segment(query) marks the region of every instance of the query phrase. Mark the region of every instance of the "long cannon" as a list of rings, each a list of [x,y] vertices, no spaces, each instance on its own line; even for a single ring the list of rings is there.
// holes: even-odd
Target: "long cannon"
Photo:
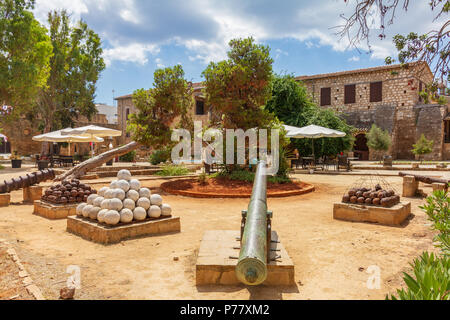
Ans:
[[[428,176],[419,175],[402,172],[399,172],[399,176],[403,177],[406,176],[413,176],[416,180],[427,184],[438,183],[443,183],[447,185],[448,185],[450,181],[446,179],[441,179]]]
[[[260,161],[257,168],[250,202],[247,211],[243,211],[243,219],[241,227],[241,243],[239,259],[235,270],[238,280],[247,285],[258,285],[264,282],[267,277],[267,264],[270,258],[271,228],[271,213],[267,209],[267,187],[266,164],[264,161]]]

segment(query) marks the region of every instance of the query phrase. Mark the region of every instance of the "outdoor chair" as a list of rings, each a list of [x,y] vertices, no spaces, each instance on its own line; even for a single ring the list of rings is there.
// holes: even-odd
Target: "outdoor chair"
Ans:
[[[347,156],[340,156],[339,154],[338,159],[337,170],[339,171],[340,168],[343,167],[347,170],[345,171],[350,171],[350,161],[349,161]]]

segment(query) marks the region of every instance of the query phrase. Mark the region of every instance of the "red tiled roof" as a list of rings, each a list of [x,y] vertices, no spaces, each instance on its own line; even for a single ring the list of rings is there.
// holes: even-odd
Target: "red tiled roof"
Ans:
[[[132,94],[128,94],[130,95],[126,95],[114,98],[114,100],[120,100],[132,98]]]

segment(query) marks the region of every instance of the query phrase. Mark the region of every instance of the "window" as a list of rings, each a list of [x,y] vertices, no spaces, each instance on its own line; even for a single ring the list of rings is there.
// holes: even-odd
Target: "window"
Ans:
[[[378,102],[382,101],[382,83],[381,81],[379,82],[374,82],[370,83],[370,102]]]
[[[196,100],[196,115],[203,115],[205,114],[204,105],[204,101],[198,100]]]
[[[344,104],[351,104],[356,102],[356,85],[352,84],[354,85],[345,85],[344,96]]]
[[[450,120],[444,120],[444,143],[450,143]]]
[[[323,106],[331,105],[331,88],[329,87],[327,88],[321,88],[320,101],[320,105]]]

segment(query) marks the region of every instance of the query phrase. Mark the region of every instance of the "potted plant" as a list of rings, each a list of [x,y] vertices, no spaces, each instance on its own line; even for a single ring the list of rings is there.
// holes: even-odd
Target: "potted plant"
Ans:
[[[12,168],[21,168],[22,161],[18,154],[17,150],[16,149],[13,153],[13,155],[11,157],[11,164]]]
[[[422,134],[416,144],[413,144],[413,146],[412,153],[418,157],[420,161],[421,165],[423,161],[423,155],[431,153],[433,149],[433,144],[434,144],[433,140],[427,140],[424,135],[425,134]],[[413,163],[413,168],[418,168],[419,164],[415,163],[414,165]]]

